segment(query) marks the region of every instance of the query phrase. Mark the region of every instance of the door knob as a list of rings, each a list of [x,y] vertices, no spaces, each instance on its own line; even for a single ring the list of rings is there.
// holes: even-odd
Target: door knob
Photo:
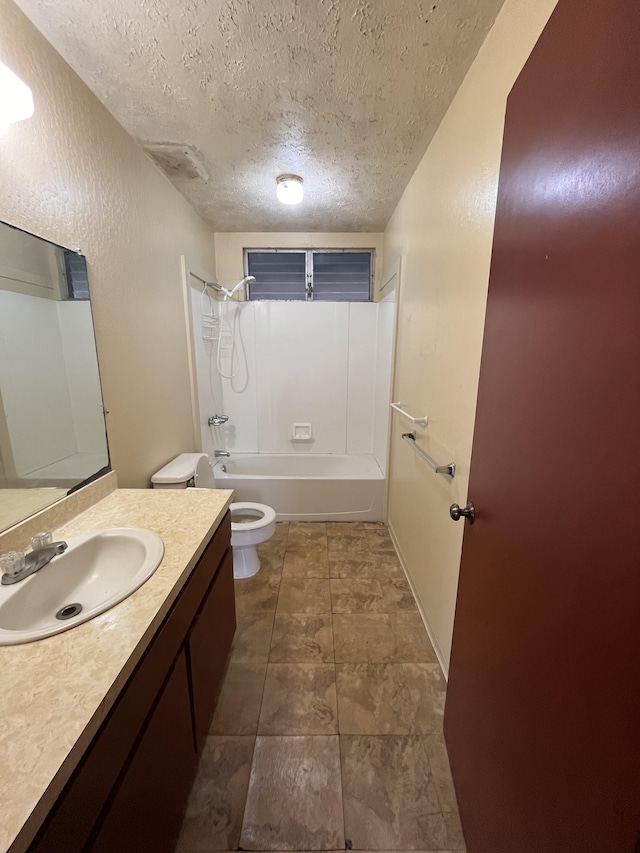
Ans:
[[[473,524],[475,519],[475,511],[473,503],[469,502],[463,509],[457,504],[455,503],[450,506],[450,516],[452,520],[457,521],[463,516],[469,520],[469,524]]]

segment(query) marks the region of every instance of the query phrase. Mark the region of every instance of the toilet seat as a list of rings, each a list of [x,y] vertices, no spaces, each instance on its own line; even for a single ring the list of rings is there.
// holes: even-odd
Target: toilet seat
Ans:
[[[247,531],[257,530],[270,524],[276,521],[276,513],[274,509],[266,505],[252,502],[235,502],[230,505],[232,531]],[[248,514],[253,513],[260,513],[253,521],[248,521],[234,522],[234,513],[240,513],[244,511]]]

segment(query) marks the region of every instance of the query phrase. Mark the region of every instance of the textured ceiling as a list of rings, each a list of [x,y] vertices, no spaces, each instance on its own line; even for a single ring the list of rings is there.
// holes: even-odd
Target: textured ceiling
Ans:
[[[118,120],[141,144],[173,143],[176,147],[164,161],[169,175],[181,192],[219,231],[274,230],[382,231],[504,0],[184,0],[17,0],[18,4]],[[290,171],[304,177],[305,200],[293,209],[276,201],[275,178]],[[174,151],[186,152],[189,178],[181,178]]]

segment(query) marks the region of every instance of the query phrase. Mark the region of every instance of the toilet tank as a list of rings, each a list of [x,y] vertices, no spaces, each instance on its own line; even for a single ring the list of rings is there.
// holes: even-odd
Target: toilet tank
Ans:
[[[216,484],[212,466],[208,456],[205,454],[199,454],[200,457],[196,465],[195,484],[195,488],[208,488],[212,489],[216,488]]]
[[[190,486],[195,486],[201,488],[215,488],[215,480],[208,456],[202,453],[185,453],[180,455],[166,465],[153,475],[151,479],[153,488],[159,488],[184,489]]]

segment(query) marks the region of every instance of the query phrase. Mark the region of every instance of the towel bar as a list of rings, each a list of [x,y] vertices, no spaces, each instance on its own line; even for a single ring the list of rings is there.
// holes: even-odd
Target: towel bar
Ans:
[[[436,473],[445,475],[453,478],[455,475],[455,469],[456,467],[454,462],[450,462],[443,465],[439,465],[429,456],[416,445],[416,436],[415,432],[403,433],[401,438],[408,443],[410,443],[415,451]]]
[[[422,426],[428,426],[428,417],[417,418],[412,416],[401,408],[402,403],[399,402],[395,403],[390,403],[391,408],[413,423]]]

